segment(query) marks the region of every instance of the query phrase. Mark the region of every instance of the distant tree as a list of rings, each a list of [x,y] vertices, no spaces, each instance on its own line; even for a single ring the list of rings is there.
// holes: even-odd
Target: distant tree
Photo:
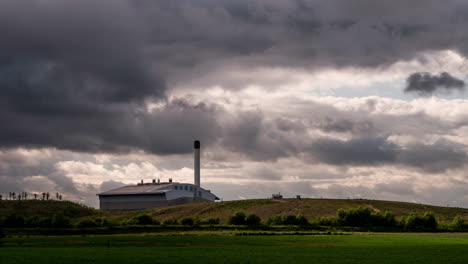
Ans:
[[[309,224],[309,223],[308,219],[302,214],[300,213],[296,215],[296,225],[305,226]]]
[[[57,201],[59,198],[59,194],[60,193],[56,192],[56,197]]]
[[[2,239],[6,236],[5,235],[3,231],[3,229],[0,225],[0,245],[2,245],[3,241],[2,243]]]
[[[19,199],[17,200],[21,200],[22,196],[21,192],[20,195],[19,193],[17,198]]]
[[[181,219],[180,222],[182,225],[193,226],[195,222],[193,218],[191,217],[185,217]]]
[[[85,228],[98,227],[99,225],[100,224],[95,221],[88,219],[84,219],[77,223],[77,227],[81,228]]]
[[[151,216],[147,214],[142,214],[135,216],[133,219],[135,220],[135,224],[140,225],[149,225],[153,224],[153,220]]]
[[[69,218],[66,217],[62,214],[57,214],[53,216],[52,221],[52,226],[56,228],[62,228],[71,227]]]
[[[34,199],[37,200],[37,196],[39,196],[35,193],[32,195],[34,195]]]
[[[244,212],[242,211],[238,211],[228,217],[228,224],[235,225],[242,225],[246,224],[245,220],[246,216]]]
[[[9,192],[9,197],[7,198],[11,200],[12,196],[12,192]]]
[[[430,212],[426,212],[423,216],[418,215],[417,213],[413,213],[408,216],[405,220],[404,225],[405,228],[410,230],[425,231],[432,231],[436,229],[437,227],[437,222],[432,212],[428,211]]]
[[[177,225],[178,223],[177,219],[173,218],[168,218],[170,219],[167,219],[163,221],[163,225]]]
[[[216,225],[220,223],[220,219],[218,218],[209,218],[204,222],[207,224],[212,225]]]
[[[46,194],[46,200],[49,200],[50,193],[48,191]]]
[[[12,199],[15,200],[16,200],[16,193],[14,192],[12,192]]]
[[[245,224],[249,225],[250,226],[256,226],[260,225],[261,221],[261,218],[255,214],[252,214],[248,215],[245,219]]]
[[[42,200],[45,200],[46,194],[44,191],[42,194]]]
[[[453,220],[449,227],[450,227],[451,230],[458,231],[463,231],[465,226],[465,222],[464,221],[460,216],[456,216]]]
[[[62,195],[60,194],[58,198],[60,199],[58,200],[62,200]]]
[[[28,195],[28,193],[26,192],[24,192],[23,196],[25,200],[27,199]]]

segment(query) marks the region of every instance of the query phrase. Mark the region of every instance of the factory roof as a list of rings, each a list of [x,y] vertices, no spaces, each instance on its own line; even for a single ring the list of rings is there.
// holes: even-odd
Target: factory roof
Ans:
[[[111,190],[97,194],[98,195],[118,195],[147,194],[162,194],[171,190],[164,189],[160,189],[177,183],[171,182],[173,183],[163,183],[155,184],[153,183],[141,184],[124,186],[116,189]]]

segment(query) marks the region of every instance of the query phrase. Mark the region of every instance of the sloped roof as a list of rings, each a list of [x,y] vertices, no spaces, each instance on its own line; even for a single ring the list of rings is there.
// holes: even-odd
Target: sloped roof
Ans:
[[[169,186],[174,184],[176,183],[162,183],[160,184],[145,184],[131,185],[122,187],[104,192],[98,194],[96,194],[100,196],[103,195],[126,195],[139,194],[143,195],[148,194],[162,194],[171,190],[164,190],[166,189],[161,190],[161,188]]]

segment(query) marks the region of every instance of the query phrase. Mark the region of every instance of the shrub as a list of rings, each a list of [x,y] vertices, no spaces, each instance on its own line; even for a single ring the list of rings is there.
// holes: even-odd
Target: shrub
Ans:
[[[1,247],[3,243],[2,239],[6,236],[5,235],[3,231],[3,229],[0,225],[0,245]]]
[[[14,214],[11,214],[4,219],[3,225],[6,227],[23,227],[25,222],[24,218],[22,216]]]
[[[97,227],[100,225],[97,222],[89,219],[85,219],[78,222],[76,226],[79,228],[88,228]]]
[[[56,214],[58,215],[54,215],[51,221],[51,226],[57,228],[66,228],[71,226],[69,218],[61,214]]]
[[[242,225],[246,224],[245,220],[246,216],[244,212],[240,211],[237,211],[237,212],[230,216],[229,216],[228,220],[228,224],[237,225]]]
[[[205,221],[202,221],[202,223],[205,223],[211,225],[218,225],[220,223],[220,219],[218,218],[209,218]]]
[[[181,219],[180,222],[182,225],[193,226],[195,221],[194,220],[193,218],[189,217],[185,217]]]
[[[365,227],[373,226],[376,227],[392,227],[396,225],[396,222],[394,214],[387,210],[383,215],[379,212],[373,213],[371,209],[367,207],[360,206],[356,208],[352,208],[348,210],[340,209],[337,212],[337,224],[342,226]]]
[[[38,219],[37,227],[49,228],[52,227],[52,219],[48,217],[42,217]]]
[[[371,222],[372,226],[385,227],[395,227],[397,224],[395,217],[395,216],[392,212],[388,211],[385,211],[384,214],[382,214],[378,212],[374,214],[371,215]]]
[[[367,207],[363,207],[361,206],[356,208],[352,208],[348,210],[340,209],[337,212],[337,222],[339,225],[348,226],[353,226],[357,227],[366,226],[370,226],[372,221],[371,213],[372,213],[370,209]]]
[[[261,221],[261,218],[255,214],[252,214],[248,215],[245,219],[245,224],[249,225],[250,226],[256,226],[260,225]]]
[[[427,231],[431,231],[436,229],[437,227],[437,222],[432,212],[427,212],[422,216],[418,215],[417,213],[413,213],[408,216],[405,220],[404,225],[405,228],[409,230]]]
[[[465,226],[465,222],[464,221],[460,216],[456,216],[453,220],[451,224],[449,226],[450,229],[454,231],[463,231]]]
[[[170,219],[167,219],[163,221],[163,225],[177,225],[178,223],[177,219],[173,218],[168,218]]]
[[[147,214],[141,214],[134,217],[133,217],[135,224],[140,225],[149,225],[153,224],[153,220],[151,216]]]
[[[335,225],[335,221],[332,219],[324,217],[318,217],[314,219],[313,222],[314,225],[323,226],[333,226]]]
[[[309,224],[309,222],[307,218],[303,215],[300,213],[296,215],[296,225],[305,226]]]
[[[269,225],[281,225],[282,223],[282,217],[279,215],[274,215],[272,216],[271,216],[267,219],[266,224]]]
[[[281,215],[283,216],[278,215],[270,216],[266,222],[266,224],[271,225],[299,225],[303,226],[309,224],[308,220],[306,217],[299,213],[298,215]]]

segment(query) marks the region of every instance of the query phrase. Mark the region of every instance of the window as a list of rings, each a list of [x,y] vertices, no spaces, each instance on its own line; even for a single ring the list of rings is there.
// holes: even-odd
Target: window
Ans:
[[[193,191],[193,187],[190,187],[190,191]]]
[[[185,190],[187,191],[188,190],[188,186],[185,186]]]
[[[199,197],[201,197],[201,191],[199,191],[198,194]]]
[[[176,191],[178,188],[177,184],[174,188],[175,188]]]

